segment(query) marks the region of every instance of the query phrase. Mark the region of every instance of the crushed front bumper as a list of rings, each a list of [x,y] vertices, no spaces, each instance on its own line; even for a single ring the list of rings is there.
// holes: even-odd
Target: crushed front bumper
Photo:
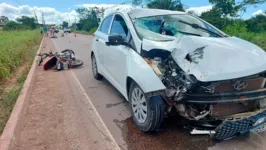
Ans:
[[[213,136],[213,138],[217,140],[221,140],[228,139],[247,132],[256,128],[257,128],[266,123],[266,110],[264,110],[254,115],[243,119],[235,120],[226,120],[215,129],[215,133]]]
[[[198,93],[189,94],[189,93],[185,95],[184,100],[185,103],[204,104],[210,104],[229,103],[236,103],[248,101],[260,100],[266,98],[266,88],[264,88],[262,89],[249,91],[237,92],[227,92],[215,93],[211,94],[207,93],[198,94]]]

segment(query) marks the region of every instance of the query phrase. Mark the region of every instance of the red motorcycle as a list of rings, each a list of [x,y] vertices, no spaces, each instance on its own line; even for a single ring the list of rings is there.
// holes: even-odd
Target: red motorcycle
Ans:
[[[36,55],[41,57],[37,61],[39,66],[44,62],[43,67],[44,70],[47,70],[52,68],[56,66],[57,71],[70,68],[75,68],[83,65],[83,61],[75,58],[75,54],[73,50],[69,49],[67,49],[60,52],[61,53],[55,52],[57,53],[48,52],[50,53],[41,53]],[[45,61],[45,63],[44,60],[48,57],[50,58]]]

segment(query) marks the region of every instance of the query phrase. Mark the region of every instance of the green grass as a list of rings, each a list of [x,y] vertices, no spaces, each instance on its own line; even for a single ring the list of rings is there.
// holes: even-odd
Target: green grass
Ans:
[[[75,32],[79,34],[92,35],[97,29],[97,27],[92,28],[89,32],[88,32],[84,30],[75,30],[72,32]]]
[[[16,69],[26,60],[30,57],[31,47],[37,44],[37,46],[40,42],[42,37],[39,32],[39,30],[18,31],[1,31],[0,29],[0,80],[9,78]]]
[[[15,104],[23,85],[29,71],[35,55],[41,41],[42,37],[38,30],[18,31],[5,32],[0,30],[0,48],[1,46],[0,53],[0,133],[2,132]],[[14,80],[10,83],[8,82]]]
[[[238,37],[239,37],[257,45],[262,48],[262,49],[266,51],[266,33],[259,33],[245,32],[241,32],[243,33],[238,33],[234,35]]]

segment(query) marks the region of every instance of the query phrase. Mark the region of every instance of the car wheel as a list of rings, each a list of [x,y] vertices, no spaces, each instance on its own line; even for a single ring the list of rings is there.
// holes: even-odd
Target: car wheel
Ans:
[[[129,93],[130,108],[132,115],[133,120],[136,125],[141,131],[148,132],[154,131],[159,128],[160,124],[163,122],[164,118],[164,111],[165,107],[164,104],[164,100],[160,97],[162,96],[154,96],[149,99],[147,97],[143,91],[134,81],[131,85]]]
[[[98,80],[100,80],[104,77],[102,75],[98,73],[98,69],[96,59],[94,55],[93,54],[91,58],[92,64],[92,71],[95,79]]]

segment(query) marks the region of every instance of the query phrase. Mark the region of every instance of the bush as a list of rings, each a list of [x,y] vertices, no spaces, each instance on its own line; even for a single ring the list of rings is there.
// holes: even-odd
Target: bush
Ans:
[[[238,33],[234,36],[236,36],[240,38],[244,39],[251,42],[252,43],[256,44],[257,45],[262,48],[262,49],[266,51],[266,33],[259,33],[245,32],[241,32],[243,33]]]
[[[92,34],[96,32],[97,28],[98,27],[92,27],[94,28],[90,29],[89,34]]]
[[[23,25],[20,24],[14,21],[9,21],[3,28],[4,31],[17,30],[21,30],[30,29],[30,27]]]
[[[245,23],[234,23],[231,25],[225,26],[224,28],[224,32],[225,32],[230,35],[237,35],[239,33],[246,33],[247,31],[247,27]]]
[[[227,25],[224,29],[225,30],[223,31],[232,36],[235,36],[248,41],[257,45],[266,51],[266,34],[265,32],[259,33],[249,32],[246,24],[242,22],[236,22],[231,25]]]

